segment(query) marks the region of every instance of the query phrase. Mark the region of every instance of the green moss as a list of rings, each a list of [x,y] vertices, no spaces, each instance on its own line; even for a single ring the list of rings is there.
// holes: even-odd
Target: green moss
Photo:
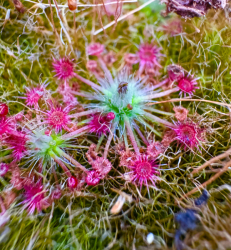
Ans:
[[[193,207],[192,198],[198,194],[180,202],[179,198],[199,184],[204,182],[215,174],[209,168],[191,178],[190,173],[193,169],[230,148],[230,124],[229,111],[226,107],[203,103],[203,99],[230,103],[230,90],[231,84],[230,69],[231,47],[230,49],[231,30],[229,22],[224,18],[223,12],[210,11],[206,17],[184,21],[172,15],[165,18],[160,16],[160,10],[155,5],[151,5],[128,19],[118,22],[117,26],[99,34],[94,39],[104,44],[108,50],[116,51],[118,59],[112,67],[113,72],[122,66],[124,53],[135,53],[139,44],[143,41],[149,42],[153,41],[160,46],[165,57],[161,61],[162,68],[160,76],[155,76],[155,81],[160,81],[166,74],[166,67],[171,63],[178,63],[197,77],[200,88],[196,91],[195,98],[200,98],[202,102],[181,102],[182,105],[190,110],[190,116],[197,111],[204,125],[211,128],[207,134],[207,146],[200,152],[185,152],[173,144],[160,160],[161,168],[166,170],[161,170],[161,179],[156,188],[150,188],[150,197],[145,187],[140,191],[141,197],[134,184],[125,182],[121,176],[126,170],[118,166],[118,162],[112,149],[110,161],[114,163],[114,167],[107,179],[95,187],[87,187],[74,194],[63,185],[63,197],[39,215],[29,216],[19,205],[24,193],[16,190],[17,198],[9,209],[10,221],[1,229],[0,248],[4,250],[39,249],[89,249],[93,250],[108,249],[149,249],[144,239],[150,231],[155,235],[156,242],[151,246],[157,249],[172,249],[174,233],[177,226],[174,221],[174,214],[182,207]],[[71,41],[70,45],[61,27],[55,8],[52,8],[57,35],[62,34],[63,43],[56,36],[52,25],[50,7],[44,10],[38,9],[37,16],[34,8],[24,14],[18,14],[13,5],[5,1],[1,1],[0,17],[2,26],[6,13],[6,9],[10,9],[10,20],[1,27],[0,46],[0,100],[8,103],[11,116],[24,109],[23,100],[19,98],[25,91],[25,86],[35,86],[46,81],[49,89],[55,93],[59,83],[53,76],[51,63],[54,57],[68,55],[77,62],[76,69],[89,79],[96,81],[86,70],[87,57],[85,53],[86,44],[92,41],[93,16],[96,15],[95,29],[101,28],[98,15],[93,13],[92,8],[80,9],[76,16],[76,30],[74,30],[73,13],[66,10],[62,13]],[[204,249],[215,250],[230,243],[230,200],[229,193],[225,188],[220,191],[219,187],[230,187],[231,181],[229,171],[207,187],[211,196],[207,207],[199,208],[199,226],[197,230],[189,233],[184,240],[185,244],[193,249]],[[97,143],[97,137],[90,136],[78,138],[78,144],[84,147],[68,151],[80,164],[86,164],[85,155],[87,146],[92,142]],[[133,196],[133,203],[126,202],[121,212],[117,215],[111,215],[110,209],[117,199],[117,195],[111,188],[123,191]],[[179,20],[183,28],[181,34],[173,36],[158,28],[172,20],[171,18]],[[39,153],[50,156],[50,152],[55,151],[55,147],[66,147],[58,137],[52,135],[50,139],[54,144],[47,143]],[[180,103],[156,104],[162,110],[169,111]],[[23,3],[28,9],[35,4],[24,1]],[[9,188],[11,174],[4,177]],[[102,14],[102,22],[105,24],[109,22],[108,18]],[[2,182],[1,187],[3,199],[6,188]],[[218,169],[225,163],[226,159],[217,166],[211,166]],[[158,133],[164,132],[162,127],[157,125]],[[1,158],[8,153],[2,149]],[[136,8],[135,3],[126,8]],[[123,111],[127,116],[129,111],[124,108]],[[65,180],[60,173],[62,185]],[[81,86],[82,90],[87,90],[86,86]],[[118,112],[113,105],[112,110]],[[43,146],[46,140],[41,140]],[[177,97],[177,93],[170,97]],[[100,153],[104,152],[102,147]]]

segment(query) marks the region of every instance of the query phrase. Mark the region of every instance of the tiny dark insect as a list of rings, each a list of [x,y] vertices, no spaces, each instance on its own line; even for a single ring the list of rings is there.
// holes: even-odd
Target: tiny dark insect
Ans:
[[[126,94],[127,90],[127,87],[128,83],[126,82],[121,82],[118,87],[118,93],[121,94]]]

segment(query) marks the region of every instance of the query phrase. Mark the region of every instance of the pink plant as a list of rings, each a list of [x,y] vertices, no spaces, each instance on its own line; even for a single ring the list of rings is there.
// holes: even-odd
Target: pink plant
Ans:
[[[89,171],[87,175],[86,180],[87,185],[92,186],[96,186],[100,181],[100,177],[98,173],[99,172],[97,172],[93,170],[94,171]]]
[[[62,109],[61,107],[56,107],[58,108],[51,107],[51,110],[47,112],[47,123],[57,131],[55,132],[58,132],[63,129],[68,130],[68,128],[67,126],[70,122],[70,118],[68,114],[69,107],[67,108]]]
[[[158,142],[155,142],[151,143],[149,146],[148,144],[147,151],[147,155],[153,158],[155,158],[159,156],[160,154],[164,152],[166,148],[164,147],[162,143]]]
[[[13,151],[13,155],[16,160],[19,160],[25,155],[26,151],[26,145],[27,139],[25,134],[17,132],[19,133],[15,134],[10,134],[5,140],[5,141],[10,147]]]
[[[70,59],[66,58],[62,58],[59,60],[54,60],[54,62],[52,64],[54,68],[54,70],[56,74],[55,76],[59,79],[66,81],[67,80],[75,76],[74,69],[74,65],[72,61]]]
[[[39,212],[43,209],[47,208],[49,205],[46,198],[44,193],[47,191],[43,190],[43,186],[40,184],[33,184],[35,185],[26,186],[24,187],[25,191],[24,196],[25,196],[25,200],[23,202],[24,205],[25,203],[29,213],[29,214],[33,214],[36,209]]]
[[[8,106],[4,103],[0,103],[0,117],[5,117],[8,113],[9,109],[8,111]]]
[[[180,143],[184,148],[185,149],[190,148],[192,149],[200,147],[201,141],[204,141],[204,132],[205,132],[201,127],[200,129],[199,125],[189,120],[188,120],[184,122],[176,122],[176,127],[172,128],[176,135],[176,138],[174,138],[180,142]]]
[[[72,90],[70,86],[67,84],[59,84],[58,88],[57,89],[57,90],[61,95],[70,94]]]
[[[171,20],[171,21],[159,28],[159,30],[163,30],[164,31],[168,34],[172,36],[179,35],[181,32],[182,34],[183,28],[181,24],[180,20]]]
[[[148,156],[144,154],[140,154],[142,155],[138,155],[135,160],[132,161],[129,167],[132,171],[132,179],[134,182],[138,182],[142,188],[143,182],[148,188],[148,182],[151,182],[155,187],[155,181],[159,178],[155,175],[159,175],[161,173],[157,170],[158,166],[154,160],[150,160]]]
[[[186,94],[189,94],[189,96],[192,96],[196,89],[198,89],[197,84],[196,79],[195,79],[191,76],[188,75],[183,77],[178,81],[178,85],[177,85],[181,91],[180,94],[184,93],[184,96],[186,96]]]
[[[63,102],[70,107],[75,107],[78,103],[78,102],[75,96],[69,93],[65,94],[63,96]]]
[[[121,0],[105,0],[104,3],[106,5],[104,5],[106,12],[109,16],[115,16],[117,18],[121,15],[122,11],[122,4],[123,4]],[[118,2],[114,4],[107,4],[112,2]]]
[[[90,44],[87,48],[87,51],[88,55],[93,55],[98,57],[101,56],[102,52],[103,54],[104,49],[104,45],[103,45],[99,43],[94,43]]]
[[[15,121],[20,121],[18,122],[22,121],[23,117],[23,112],[21,112],[17,113],[14,117]]]
[[[18,190],[22,189],[24,185],[24,181],[22,177],[21,176],[21,169],[20,171],[19,167],[16,166],[12,171],[12,176],[10,181],[14,188],[16,188]]]
[[[108,159],[107,159],[103,157],[98,157],[98,155],[96,159],[92,164],[92,168],[98,173],[100,178],[102,179],[105,178],[105,177],[110,171],[112,167],[112,166]]]
[[[3,176],[7,173],[9,169],[9,165],[5,163],[0,163],[0,176]]]
[[[111,51],[102,57],[104,58],[103,59],[106,65],[108,65],[108,67],[112,66],[115,61],[116,63],[116,56],[114,52],[112,51]]]
[[[126,55],[125,53],[124,59],[127,64],[131,66],[139,62],[139,59],[137,55],[129,53],[127,53]]]
[[[77,82],[72,82],[71,86],[71,90],[74,91],[79,91],[80,89],[80,84]]]
[[[4,199],[4,203],[6,207],[7,210],[15,200],[17,198],[17,194],[15,193],[13,189],[9,188],[10,189],[6,189],[3,194],[5,198]]]
[[[187,119],[187,116],[189,111],[183,107],[181,106],[176,106],[178,107],[174,107],[173,109],[175,113],[175,116],[178,121],[183,121]]]
[[[125,166],[127,167],[131,165],[131,162],[135,160],[136,158],[136,154],[134,152],[129,150],[130,151],[124,151],[120,152],[120,166]]]
[[[99,135],[104,134],[106,134],[109,130],[110,126],[110,122],[115,118],[115,114],[112,112],[110,112],[106,115],[102,115],[98,114],[94,115],[93,116],[89,124],[91,126],[90,131],[91,133],[95,133]]]
[[[161,49],[154,45],[145,43],[147,44],[141,44],[139,48],[139,50],[137,54],[139,59],[140,64],[139,67],[139,72],[143,72],[144,69],[147,70],[151,68],[161,68],[161,66],[158,62],[158,60],[161,55],[159,51]]]
[[[59,200],[61,197],[62,193],[60,189],[58,188],[57,188],[52,192],[51,197],[53,200]]]
[[[161,142],[162,145],[167,148],[170,144],[170,143],[174,141],[176,137],[176,134],[173,130],[169,129],[165,132],[165,133]]]
[[[0,136],[5,134],[10,131],[10,123],[9,119],[8,119],[5,117],[0,117]]]
[[[98,70],[98,65],[96,61],[94,60],[89,60],[87,63],[86,68],[87,66],[87,68],[90,72],[94,72]]]
[[[92,165],[95,160],[96,160],[98,156],[97,157],[96,146],[95,144],[91,144],[88,151],[87,150],[86,156],[88,160],[89,164],[90,164]]]
[[[167,67],[168,75],[170,82],[176,82],[180,80],[180,79],[184,77],[185,71],[181,66],[175,64],[171,64],[173,65],[170,65]]]
[[[70,176],[67,180],[67,184],[69,188],[73,189],[77,187],[78,183],[78,181],[76,177],[74,176]]]
[[[72,88],[67,84],[60,84],[57,89],[59,93],[63,96],[63,101],[66,105],[74,107],[75,106],[79,103],[78,102],[76,98],[72,93],[73,92],[73,88]]]
[[[104,76],[104,75],[99,66],[98,67],[98,63],[94,60],[90,60],[88,61],[86,66],[89,71],[95,75],[95,77],[99,79],[99,78],[103,78]]]
[[[38,102],[43,95],[44,93],[44,88],[42,87],[35,87],[37,88],[33,88],[31,89],[27,88],[26,99],[26,103],[29,107],[30,106],[38,107]]]

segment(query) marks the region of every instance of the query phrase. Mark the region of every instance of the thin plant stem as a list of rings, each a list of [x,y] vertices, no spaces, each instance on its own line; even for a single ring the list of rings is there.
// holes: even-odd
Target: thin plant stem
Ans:
[[[187,197],[197,192],[201,189],[205,187],[210,184],[218,178],[224,173],[226,172],[231,165],[231,161],[229,161],[223,168],[207,181],[200,185],[195,188],[189,192],[184,195],[180,200],[182,200],[182,199]]]
[[[111,22],[105,26],[98,30],[94,32],[94,35],[96,35],[101,32],[115,24],[115,23],[120,21],[135,13],[139,11],[156,0],[149,0],[149,1],[145,3],[137,8],[129,12],[124,15],[120,16],[118,19]]]
[[[153,90],[160,87],[164,85],[168,82],[168,78],[165,79],[161,82],[153,86],[152,89]]]
[[[114,5],[118,3],[118,1],[116,0],[115,1],[107,3],[99,4],[101,3],[93,4],[78,4],[78,7],[92,7],[108,5],[111,6],[109,5]],[[41,4],[41,6],[48,6],[50,5],[48,4],[44,3],[40,3],[40,5],[37,4],[39,3],[31,0],[25,0],[25,1],[33,3],[35,3],[37,6],[38,8]],[[124,0],[126,1],[122,1],[122,3],[135,3],[138,1],[136,0]],[[69,8],[69,6],[65,4],[66,5],[57,4],[58,7],[63,8]],[[53,4],[52,4],[49,6],[54,7],[56,6]],[[74,11],[77,12],[77,9]],[[40,7],[42,8],[44,7]]]
[[[80,133],[85,132],[91,128],[91,125],[87,125],[70,133],[66,134],[62,136],[61,137],[62,140],[66,140],[70,139],[74,137],[76,137],[80,135]]]
[[[141,118],[139,118],[139,120],[143,125],[147,127],[155,134],[160,137],[162,136],[161,133],[160,133],[156,130],[149,124]]]
[[[90,86],[94,89],[96,89],[102,92],[103,92],[103,88],[102,87],[87,79],[86,79],[83,77],[75,73],[75,75],[74,76],[81,81],[86,84]]]
[[[171,123],[158,117],[147,112],[145,112],[144,115],[152,121],[154,122],[161,123],[169,127],[174,127],[174,124]]]
[[[68,116],[71,118],[76,118],[89,115],[99,112],[103,111],[101,110],[103,109],[97,108],[93,109],[90,110],[86,111],[85,111]]]
[[[126,152],[130,151],[129,150],[129,148],[127,136],[126,129],[125,129],[123,134],[125,146]]]
[[[193,170],[191,174],[193,175],[194,174],[198,173],[200,171],[213,163],[218,161],[230,155],[231,153],[231,147],[230,149],[226,151],[226,152],[215,157],[204,163],[204,164],[197,168]]]
[[[141,147],[141,144],[138,137],[135,130],[134,132],[133,130],[134,137],[139,148]]]
[[[69,170],[62,161],[59,157],[57,157],[55,153],[52,153],[50,154],[51,156],[54,160],[63,170],[67,175],[69,177],[71,177],[72,176]]]
[[[175,114],[173,113],[162,111],[161,110],[149,107],[144,107],[145,110],[149,110],[149,111],[161,114],[166,115],[172,116]]]
[[[172,89],[157,93],[155,93],[151,95],[145,96],[144,99],[151,99],[149,100],[156,98],[158,98],[169,95],[169,94],[179,91],[179,88],[177,87],[173,88]]]
[[[100,64],[101,67],[105,73],[106,76],[109,81],[109,82],[113,82],[113,78],[105,63],[101,57],[99,57],[98,60]]]
[[[189,101],[205,102],[213,104],[218,104],[216,105],[231,107],[231,104],[230,104],[219,102],[207,100],[197,99],[193,99],[179,98],[175,98],[177,99],[172,99],[163,101],[153,102],[147,104],[145,105],[150,105],[150,106],[152,105],[164,103],[174,102]]]
[[[68,161],[69,159],[69,162],[78,168],[87,173],[88,171],[88,170],[74,159],[69,155],[64,152],[64,151],[59,148],[57,148],[56,151],[59,155],[65,157]]]
[[[70,46],[73,52],[72,42],[70,36],[67,31],[65,25],[63,23],[63,18],[60,11],[57,3],[56,0],[53,0],[56,10],[58,19],[59,19],[60,24],[66,36]]]
[[[7,186],[8,184],[0,175],[0,182],[4,185],[2,186]]]
[[[105,146],[104,153],[103,157],[106,158],[107,158],[108,152],[112,139],[113,139],[114,131],[117,125],[118,124],[114,123],[112,128],[110,132],[110,134],[108,138],[107,142]]]
[[[49,7],[50,5],[51,18],[51,22],[53,26],[54,32],[57,38],[60,45],[62,46],[62,44],[59,36],[57,31],[55,27],[53,15],[52,4],[51,5],[51,0],[48,0],[49,5],[48,3]]]
[[[141,78],[141,76],[144,70],[144,65],[141,65],[139,68],[139,69],[137,73],[137,78]]]
[[[129,120],[126,116],[124,120],[125,121],[125,125],[127,130],[128,136],[129,136],[134,149],[137,155],[138,154],[139,156],[140,152],[138,146],[133,133]]]
[[[81,126],[85,124],[90,122],[91,120],[91,118],[87,119],[86,119],[76,124],[77,126]]]
[[[102,134],[98,141],[95,151],[98,152],[99,149],[105,136],[103,135],[105,134]]]
[[[149,145],[148,141],[147,140],[143,134],[140,130],[137,124],[134,124],[134,128],[140,137],[147,146]]]
[[[88,98],[91,96],[82,92],[75,91],[71,91],[70,90],[71,94],[84,97]]]
[[[52,169],[54,175],[55,181],[59,187],[59,182],[55,169],[54,165],[53,164]]]

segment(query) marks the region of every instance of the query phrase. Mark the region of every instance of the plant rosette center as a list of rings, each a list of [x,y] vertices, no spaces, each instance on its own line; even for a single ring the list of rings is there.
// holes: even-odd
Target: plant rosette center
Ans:
[[[119,122],[123,122],[125,116],[132,120],[133,119],[143,114],[143,107],[146,100],[141,97],[146,95],[146,89],[140,87],[139,81],[132,79],[127,80],[129,81],[121,81],[115,80],[107,90],[102,97],[104,111],[108,113],[109,112],[113,112],[115,115],[115,121]]]
[[[139,174],[140,177],[147,178],[152,174],[152,165],[148,162],[142,162],[138,164],[137,163],[136,169],[136,173]]]
[[[184,136],[185,141],[188,142],[193,139],[195,138],[196,132],[193,126],[185,125],[186,126],[182,127],[182,131],[181,132],[183,138]]]
[[[50,118],[50,122],[53,126],[53,124],[57,126],[58,125],[63,125],[65,120],[66,120],[66,114],[60,111],[56,111],[51,114],[49,120]]]
[[[38,151],[38,154],[45,157],[45,156],[49,156],[52,157],[54,153],[58,153],[61,146],[63,146],[63,142],[64,142],[60,137],[60,136],[55,134],[47,135],[35,132],[31,137],[29,141],[29,148],[32,150]]]
[[[183,91],[188,93],[193,91],[194,90],[194,86],[190,80],[183,78],[180,80],[179,79],[178,87]]]

